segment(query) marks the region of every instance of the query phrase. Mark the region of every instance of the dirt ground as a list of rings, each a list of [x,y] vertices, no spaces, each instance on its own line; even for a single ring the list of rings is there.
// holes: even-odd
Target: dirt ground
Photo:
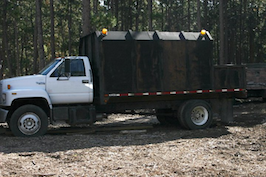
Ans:
[[[46,136],[33,138],[26,138],[14,137],[8,133],[6,124],[0,124],[0,176],[36,177],[77,176],[138,176],[142,177],[151,176],[253,176],[265,176],[266,172],[266,103],[257,102],[255,103],[247,103],[234,106],[234,113],[235,121],[229,125],[225,125],[219,122],[215,122],[211,128],[203,130],[190,131],[177,127],[168,127],[160,126],[155,117],[147,116],[117,115],[112,115],[100,122],[96,123],[94,127],[82,128],[87,131],[63,133],[53,127]],[[123,124],[126,126],[139,126],[140,130],[125,131],[111,128]],[[96,128],[101,128],[106,131],[92,131]]]

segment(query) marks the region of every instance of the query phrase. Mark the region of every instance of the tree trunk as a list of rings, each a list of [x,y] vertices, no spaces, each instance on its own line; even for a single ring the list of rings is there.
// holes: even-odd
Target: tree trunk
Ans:
[[[172,11],[173,7],[173,2],[169,2],[168,7],[168,27],[169,31],[174,31],[174,27],[173,24],[174,24]]]
[[[247,0],[244,0],[243,7],[244,12],[243,13],[245,14],[241,15],[244,17],[243,20],[241,32],[241,38],[242,36],[241,41],[241,59],[244,58],[245,58],[245,62],[248,62],[248,55],[247,53],[249,52],[245,51],[245,48],[247,44],[245,46],[245,43],[249,43],[245,41],[248,41],[247,36],[248,36],[247,33],[246,33],[244,28],[245,28],[244,22],[247,17],[247,10],[248,4]]]
[[[228,11],[227,8],[228,0],[224,0],[224,4],[222,5],[224,5],[223,10],[224,14],[223,12],[224,15],[223,16],[224,21],[223,19],[224,23],[224,63],[227,64],[233,62],[229,59],[228,54],[228,38],[229,40],[228,35],[228,27],[227,12]]]
[[[118,30],[119,26],[118,27],[119,21],[119,16],[118,9],[119,5],[118,4],[118,0],[115,0],[115,15],[117,23],[115,27],[115,30]]]
[[[71,31],[72,27],[72,7],[71,0],[68,0],[68,7],[69,11],[68,16],[68,49],[69,55],[72,55],[72,35]]]
[[[38,35],[38,45],[39,61],[39,69],[42,69],[44,67],[45,63],[44,49],[43,44],[44,44],[43,40],[43,36],[42,21],[42,17],[41,6],[42,0],[36,0],[36,17],[37,21]]]
[[[203,5],[203,12],[204,16],[203,20],[204,18],[203,22],[201,19],[201,22],[203,26],[204,29],[209,29],[208,23],[209,19],[208,12],[208,0],[204,0]]]
[[[185,22],[184,17],[185,19],[184,14],[184,0],[180,0],[181,6],[181,15],[180,20],[181,18],[181,24],[180,28],[183,29],[184,29],[185,25],[185,24],[184,20]]]
[[[114,9],[115,11],[114,4],[114,0],[109,0],[111,1],[110,4],[111,14],[114,15]]]
[[[15,44],[16,48],[15,52],[16,62],[16,76],[17,76],[21,75],[20,70],[21,66],[20,65],[20,61],[19,52],[20,54],[19,47],[19,38],[18,40],[19,36],[18,31],[18,26],[16,21],[14,21],[15,38]]]
[[[7,24],[7,12],[8,0],[4,0],[3,13],[3,37],[2,41],[3,51],[3,61],[4,59],[7,63],[7,66],[9,70],[7,71],[9,71],[7,75],[7,77],[12,77],[13,75],[12,69],[11,60],[9,52],[8,37],[8,32],[7,34],[8,29]]]
[[[82,0],[82,4],[83,8],[82,13],[82,22],[83,20],[82,29],[82,35],[84,36],[90,33],[91,31],[91,11],[90,0]]]
[[[165,16],[164,9],[164,4],[163,6],[162,1],[160,5],[161,9],[161,30],[164,30],[166,28],[164,27],[165,25],[164,22],[165,24],[164,17]]]
[[[148,26],[150,32],[152,29],[152,0],[148,0],[148,24],[149,22]]]
[[[136,31],[139,31],[139,17],[141,10],[141,4],[142,0],[136,0],[136,9],[137,13],[135,15],[135,27]]]
[[[190,11],[191,5],[190,4],[190,0],[188,0],[188,7],[187,11],[188,15],[188,21],[187,19],[188,23],[187,21],[188,27],[187,26],[188,29],[186,30],[190,31],[191,29],[191,15]]]
[[[26,44],[28,40],[27,41],[27,36],[25,35],[21,37],[21,45],[20,50],[21,50],[20,54],[19,58],[20,56],[20,66],[19,70],[21,71],[19,71],[21,75],[25,75],[23,74],[27,75],[27,72],[25,72],[26,70],[24,66],[23,64],[22,66],[23,57],[26,56],[26,52],[25,45]]]
[[[250,27],[249,25],[249,57],[250,57],[249,61],[250,63],[254,63],[256,62],[255,57],[255,32],[253,31],[254,29],[252,24]],[[250,18],[249,20],[251,24],[253,20],[254,22],[255,20],[255,19],[251,17],[248,18]]]
[[[126,14],[125,9],[125,1],[124,0],[120,0],[120,4],[119,2],[120,6],[120,10],[119,8],[120,14],[121,28],[119,29],[123,31],[124,29],[125,23],[124,22],[125,12]]]
[[[224,8],[224,0],[220,0],[219,3],[220,1],[219,8],[219,15],[220,31],[220,55],[219,64],[225,64],[225,57],[224,55],[225,51],[224,30],[224,10],[223,12]]]
[[[54,27],[54,9],[53,0],[50,0],[50,8],[51,24],[51,59],[52,61],[55,57],[55,41],[54,32],[55,34]]]
[[[2,45],[0,45],[0,80],[4,79],[3,78],[3,64],[2,66],[3,62],[2,64],[3,60],[3,52]],[[1,21],[3,19],[0,19],[0,24],[2,23],[3,25],[3,21]],[[1,6],[0,7],[2,6],[3,8],[3,4],[2,3],[4,2],[1,2]],[[3,42],[2,43],[3,45]]]
[[[199,32],[202,28],[201,23],[201,0],[197,0],[197,18],[198,30]]]
[[[129,29],[133,30],[132,29],[133,25],[133,21],[132,10],[133,12],[132,5],[133,5],[132,0],[129,0],[129,8],[128,13],[129,13],[128,17],[130,19],[128,21],[129,25]]]
[[[120,0],[120,4],[119,2],[120,6],[120,10],[119,8],[120,15],[121,25],[121,29],[119,30],[125,31],[126,29],[126,20],[127,22],[126,14],[127,16],[126,3],[128,3],[124,0]]]
[[[38,71],[38,30],[37,23],[37,19],[35,16],[35,20],[34,25],[32,21],[32,25],[33,29],[34,27],[33,42],[34,51],[33,56],[33,72],[36,74]],[[33,17],[32,18],[33,20]]]
[[[3,58],[2,60],[3,56],[3,52],[1,46],[0,47],[0,80],[4,79],[3,78],[3,67],[2,62],[3,64]]]
[[[166,4],[166,19],[167,23],[166,30],[169,31],[170,31],[170,24],[171,26],[170,17],[170,11],[169,4]]]
[[[97,0],[93,0],[93,13],[96,14],[98,13],[98,9],[99,1]]]
[[[2,48],[0,48],[0,56],[1,54],[0,59],[0,80],[4,79],[3,78],[3,63],[2,65],[3,61],[3,58],[2,60],[3,56]]]

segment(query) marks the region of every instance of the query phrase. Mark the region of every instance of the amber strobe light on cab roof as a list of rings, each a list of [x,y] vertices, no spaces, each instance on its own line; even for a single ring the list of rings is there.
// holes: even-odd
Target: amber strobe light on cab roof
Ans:
[[[108,30],[105,28],[102,29],[102,34],[105,35],[107,35]]]

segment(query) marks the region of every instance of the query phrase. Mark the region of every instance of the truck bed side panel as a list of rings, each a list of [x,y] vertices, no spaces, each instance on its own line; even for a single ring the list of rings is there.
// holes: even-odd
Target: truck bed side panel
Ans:
[[[81,38],[80,47],[80,55],[87,55],[91,60],[94,77],[94,92],[95,97],[94,102],[97,104],[105,104],[109,102],[123,102],[129,99],[136,101],[145,99],[137,96],[131,97],[131,93],[134,95],[150,93],[169,93],[183,91],[210,90],[217,88],[232,86],[240,86],[238,81],[230,80],[229,85],[227,82],[228,77],[223,79],[223,71],[220,70],[214,73],[212,54],[212,38],[208,36],[201,37],[199,33],[175,32],[118,32],[110,32],[105,36],[98,31]],[[112,94],[114,97],[107,96]],[[238,72],[234,75],[238,76]]]

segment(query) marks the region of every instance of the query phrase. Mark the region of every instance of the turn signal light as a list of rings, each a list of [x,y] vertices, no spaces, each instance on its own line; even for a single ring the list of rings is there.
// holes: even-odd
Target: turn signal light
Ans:
[[[11,85],[7,85],[7,89],[10,90],[11,89]]]

